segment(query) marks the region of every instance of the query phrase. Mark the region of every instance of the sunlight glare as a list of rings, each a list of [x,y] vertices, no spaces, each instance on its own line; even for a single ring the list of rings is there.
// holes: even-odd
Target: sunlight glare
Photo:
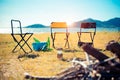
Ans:
[[[69,27],[73,22],[74,21],[68,20],[66,22]]]

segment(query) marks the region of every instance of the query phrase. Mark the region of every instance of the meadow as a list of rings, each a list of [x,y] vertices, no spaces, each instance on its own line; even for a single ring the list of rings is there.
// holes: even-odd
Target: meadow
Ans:
[[[24,57],[20,59],[18,59],[18,57],[20,54],[24,54],[25,53],[21,50],[15,53],[12,53],[12,50],[16,44],[12,38],[10,34],[0,34],[0,80],[23,80],[24,78],[24,73],[27,72],[32,75],[37,76],[46,76],[44,77],[54,76],[56,75],[67,68],[71,66],[72,66],[71,62],[62,61],[57,58],[57,50],[53,48],[52,47],[52,40],[50,39],[51,43],[50,41],[51,45],[49,46],[53,49],[50,51],[34,51],[30,54],[40,55],[39,56],[33,59],[34,58],[30,58]],[[78,38],[77,33],[70,33],[69,39],[70,47],[69,49],[65,48],[64,49],[65,39],[65,35],[61,34],[57,35],[55,43],[55,46],[58,48],[63,48],[63,58],[67,60],[71,60],[71,59],[76,57],[79,58],[85,59],[84,51],[80,48],[77,46],[78,40]],[[101,51],[102,52],[110,57],[111,57],[114,55],[110,52],[105,50],[105,48],[108,42],[112,40],[118,41],[118,39],[120,36],[120,32],[97,32],[94,41],[94,46],[96,49],[100,49]],[[29,41],[30,46],[32,47],[32,43],[34,42],[33,38],[36,38],[40,40],[41,41],[47,41],[47,38],[50,37],[50,33],[40,33],[42,34],[37,33],[39,34],[34,34],[30,40]],[[82,40],[83,39],[87,41],[90,39],[87,34],[86,34],[82,36]],[[27,48],[26,49],[27,51]]]

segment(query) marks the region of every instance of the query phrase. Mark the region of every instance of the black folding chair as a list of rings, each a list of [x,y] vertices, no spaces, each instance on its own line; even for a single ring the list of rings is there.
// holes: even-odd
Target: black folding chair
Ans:
[[[11,22],[11,26],[12,32],[11,34],[14,40],[17,44],[12,51],[14,53],[18,51],[17,48],[18,47],[20,47],[19,50],[23,49],[21,50],[23,50],[25,54],[27,54],[31,52],[32,52],[32,50],[28,43],[27,43],[29,39],[30,39],[33,34],[34,33],[23,33],[22,31],[21,22],[18,20],[13,20],[12,18]],[[25,48],[27,48],[23,46],[27,46],[29,50],[30,51],[26,51]],[[19,30],[18,31],[18,29],[19,29]]]
[[[69,39],[68,41],[69,35],[68,30],[66,22],[52,22],[50,26],[51,26],[51,36],[53,44],[52,45],[55,49],[54,41],[55,43],[56,34],[65,34],[66,35],[66,39],[64,40],[66,40],[64,48],[65,47],[67,46],[69,48],[70,47],[69,44]],[[57,31],[53,32],[53,29],[64,29],[67,30],[63,32]]]
[[[77,32],[79,40],[78,41],[78,46],[82,46],[82,44],[87,43],[91,45],[95,45],[92,43],[94,42],[94,38],[96,34],[96,23],[90,22],[83,22],[85,23],[81,23],[80,27],[80,31],[78,32]],[[87,41],[84,40],[81,40],[81,37],[83,33],[85,34],[89,34],[91,36],[87,37],[91,39]]]

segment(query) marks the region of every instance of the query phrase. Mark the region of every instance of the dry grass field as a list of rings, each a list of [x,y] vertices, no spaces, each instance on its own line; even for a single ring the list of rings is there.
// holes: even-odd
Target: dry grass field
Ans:
[[[40,56],[33,59],[31,58],[24,57],[19,60],[18,58],[17,60],[19,54],[24,54],[22,50],[19,51],[15,53],[12,53],[12,50],[16,44],[13,40],[10,34],[0,34],[0,80],[22,80],[24,79],[24,75],[22,75],[26,72],[30,73],[31,75],[40,76],[54,76],[62,71],[67,68],[71,66],[71,64],[70,62],[62,61],[58,59],[57,58],[57,50],[52,48],[52,40],[50,40],[51,42],[51,48],[54,50],[50,51],[34,51],[31,53],[29,54],[37,54]],[[68,49],[64,48],[64,46],[65,42],[64,37],[66,36],[62,35],[57,35],[56,39],[55,44],[56,47],[61,48],[61,47],[65,49],[63,51],[63,55],[64,59],[70,60],[71,59],[75,57],[82,58],[84,59],[85,58],[84,51],[77,46],[78,38],[77,33],[70,33],[69,40],[70,45],[70,49]],[[102,49],[102,52],[111,57],[112,56],[111,52],[107,51],[104,51],[106,45],[110,40],[114,40],[117,41],[120,36],[120,32],[97,32],[95,38],[94,43],[94,47],[98,49]],[[40,40],[41,41],[46,41],[48,37],[52,37],[50,35],[50,33],[42,33],[40,34],[34,34],[30,40],[29,41],[30,46],[32,47],[32,43],[34,42],[33,37],[34,37]],[[81,37],[87,41],[88,41],[88,34],[87,36],[86,34]],[[26,49],[27,51],[27,48]]]

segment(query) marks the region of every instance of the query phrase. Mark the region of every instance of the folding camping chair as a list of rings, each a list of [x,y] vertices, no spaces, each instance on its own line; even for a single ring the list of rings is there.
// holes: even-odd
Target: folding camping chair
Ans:
[[[52,22],[51,25],[51,33],[52,43],[53,41],[52,45],[55,49],[54,41],[55,43],[56,34],[66,34],[66,39],[64,40],[66,40],[65,44],[65,48],[67,45],[69,49],[69,40],[68,42],[69,35],[67,26],[66,22]],[[55,32],[53,32],[53,29],[61,29],[59,28],[63,29],[67,29],[66,30],[65,32],[59,32],[61,31]]]
[[[12,38],[13,38],[16,43],[17,41],[17,44],[12,51],[13,53],[18,51],[17,49],[16,51],[17,47],[20,47],[19,51],[21,49],[23,50],[25,54],[32,52],[32,50],[28,43],[27,43],[29,39],[30,39],[33,34],[34,33],[23,33],[22,31],[21,22],[18,20],[11,20],[11,24],[12,34],[11,32]],[[30,51],[27,51],[23,48],[26,48],[24,46],[26,45]],[[18,39],[18,37],[19,37],[19,38]]]
[[[83,43],[87,43],[91,45],[95,45],[92,43],[94,42],[94,38],[96,34],[96,23],[88,22],[83,22],[85,23],[81,23],[80,30],[80,32],[77,32],[79,40],[78,41],[78,46],[82,46]],[[90,34],[90,38],[89,36],[90,40],[88,42],[86,41],[82,41],[81,39],[82,33],[85,33]]]

